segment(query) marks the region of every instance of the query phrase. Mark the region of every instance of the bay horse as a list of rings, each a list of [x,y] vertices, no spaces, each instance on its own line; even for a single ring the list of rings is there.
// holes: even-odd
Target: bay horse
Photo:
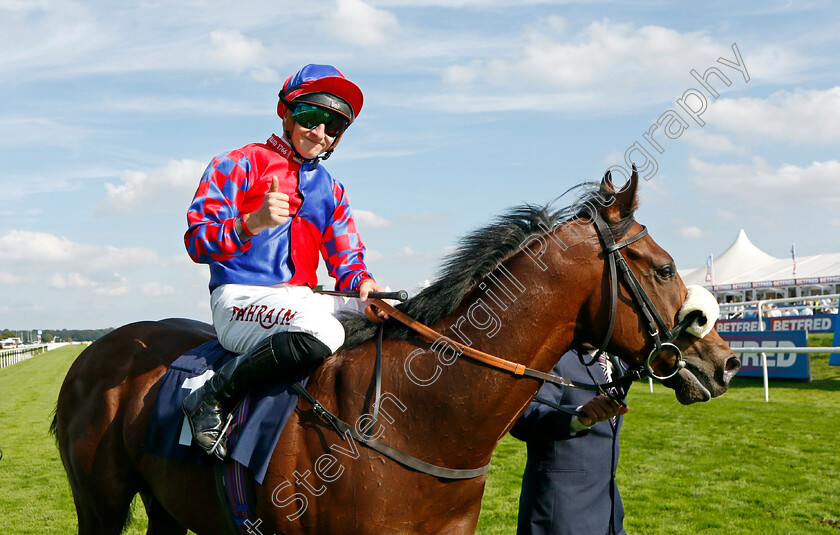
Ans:
[[[404,312],[463,344],[546,373],[573,344],[601,345],[633,367],[645,363],[654,343],[640,306],[624,283],[614,287],[605,248],[593,223],[594,210],[609,227],[609,241],[625,239],[622,253],[650,302],[669,328],[674,326],[687,292],[670,256],[653,241],[634,217],[638,176],[635,172],[619,192],[607,174],[601,182],[581,186],[581,198],[565,209],[524,205],[468,236],[444,266],[439,279],[399,308]],[[229,532],[211,468],[146,454],[140,450],[162,375],[180,354],[213,338],[211,326],[182,318],[125,325],[90,345],[71,366],[60,392],[53,427],[74,498],[80,534],[118,534],[123,529],[133,497],[139,493],[145,502],[150,534],[217,534]],[[264,482],[255,489],[257,532],[295,534],[473,533],[477,525],[486,476],[458,479],[436,477],[408,468],[335,432],[301,400],[276,445]],[[537,392],[540,382],[509,374],[448,351],[435,350],[405,327],[388,320],[382,347],[382,406],[376,429],[379,440],[428,463],[453,469],[471,469],[489,464],[493,450]],[[328,410],[351,425],[368,411],[373,396],[374,326],[362,318],[345,321],[348,341],[311,376],[306,389]],[[663,381],[684,405],[722,395],[740,363],[714,330],[701,339],[684,333],[674,340],[687,365]],[[662,357],[672,365],[676,355]]]

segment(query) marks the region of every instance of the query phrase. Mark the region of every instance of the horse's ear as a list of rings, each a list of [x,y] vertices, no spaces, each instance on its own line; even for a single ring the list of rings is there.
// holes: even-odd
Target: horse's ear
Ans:
[[[638,183],[638,174],[636,166],[633,164],[630,178],[617,193],[610,171],[606,172],[600,186],[601,198],[607,201],[601,211],[606,221],[611,222],[616,222],[625,218],[633,214],[638,206],[638,201],[636,196]]]

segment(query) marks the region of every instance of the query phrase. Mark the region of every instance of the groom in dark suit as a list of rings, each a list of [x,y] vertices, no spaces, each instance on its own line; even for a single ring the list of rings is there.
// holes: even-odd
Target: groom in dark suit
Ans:
[[[527,443],[527,462],[523,477],[519,508],[517,535],[626,535],[623,526],[624,511],[615,478],[619,452],[619,434],[626,407],[621,407],[602,395],[595,397],[591,391],[545,383],[536,396],[568,409],[580,408],[581,416],[569,414],[535,401],[530,404],[511,430],[511,435]],[[618,359],[604,357],[588,369],[580,363],[578,350],[571,350],[563,356],[553,370],[554,374],[579,382],[606,382],[621,375]],[[584,350],[583,356],[588,362],[593,357]]]

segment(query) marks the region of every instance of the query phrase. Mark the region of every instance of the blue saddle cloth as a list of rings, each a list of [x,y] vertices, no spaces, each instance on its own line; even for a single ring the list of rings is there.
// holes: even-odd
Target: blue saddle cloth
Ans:
[[[201,464],[210,464],[214,459],[197,446],[191,445],[191,434],[180,405],[185,397],[204,383],[213,373],[237,355],[226,350],[215,339],[189,351],[177,359],[162,378],[159,391],[143,443],[144,452],[164,457]],[[228,430],[228,444],[229,458],[245,466],[252,472],[257,483],[262,484],[273,451],[283,429],[297,404],[298,396],[290,388],[289,384],[275,383],[258,387],[245,397],[234,413],[233,421]],[[299,382],[304,384],[309,377],[301,377]]]

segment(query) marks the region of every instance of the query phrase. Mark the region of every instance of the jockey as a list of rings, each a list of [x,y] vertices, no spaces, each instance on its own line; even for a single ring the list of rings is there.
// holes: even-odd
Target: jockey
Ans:
[[[276,112],[282,120],[283,136],[272,135],[266,143],[255,143],[215,157],[205,171],[187,214],[189,227],[184,237],[187,250],[194,262],[209,264],[212,317],[221,345],[239,355],[224,365],[204,385],[187,397],[182,405],[197,445],[223,459],[227,456],[224,428],[231,409],[258,380],[277,378],[292,380],[310,372],[344,343],[345,332],[336,315],[341,311],[364,312],[359,300],[313,293],[320,253],[336,283],[336,290],[357,290],[363,303],[370,292],[383,290],[369,272],[364,260],[365,248],[356,229],[344,187],[332,177],[319,162],[328,158],[360,111],[364,100],[360,89],[331,65],[307,65],[284,82]]]

